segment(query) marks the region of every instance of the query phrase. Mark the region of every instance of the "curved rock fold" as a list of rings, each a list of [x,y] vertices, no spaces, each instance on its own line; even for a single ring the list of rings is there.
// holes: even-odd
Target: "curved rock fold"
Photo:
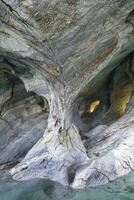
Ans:
[[[104,0],[99,1],[77,0],[54,0],[50,1],[46,0],[40,1],[30,0],[0,0],[0,7],[0,111],[0,170],[8,169],[15,180],[27,180],[35,178],[41,178],[50,179],[75,188],[83,188],[107,183],[119,177],[128,173],[134,169],[134,119],[133,115],[134,109],[133,97],[134,79],[134,3],[132,0],[116,0],[112,1]]]

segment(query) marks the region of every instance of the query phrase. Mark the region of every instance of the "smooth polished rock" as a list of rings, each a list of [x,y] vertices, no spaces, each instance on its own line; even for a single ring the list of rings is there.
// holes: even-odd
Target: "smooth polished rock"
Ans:
[[[5,71],[2,73],[15,77],[22,82],[27,92],[31,92],[37,95],[36,102],[32,110],[30,105],[26,104],[27,107],[33,111],[29,116],[24,112],[15,110],[14,114],[11,114],[11,120],[15,119],[16,123],[19,127],[23,126],[23,130],[21,133],[22,139],[18,141],[18,138],[11,140],[12,158],[16,155],[19,150],[19,145],[28,140],[28,144],[24,145],[28,151],[24,159],[10,170],[14,179],[21,180],[28,180],[34,178],[43,178],[53,180],[63,184],[76,188],[83,188],[103,184],[115,179],[120,176],[124,175],[133,170],[133,163],[134,159],[133,148],[133,113],[134,107],[133,100],[133,87],[134,57],[133,53],[134,49],[134,34],[133,18],[134,2],[131,0],[124,1],[92,0],[80,0],[76,1],[72,0],[54,0],[50,1],[46,0],[40,1],[30,0],[5,0],[0,2],[0,9],[1,13],[0,22],[0,69]],[[117,106],[116,95],[112,99],[112,95],[118,86],[117,80],[123,80],[122,87],[126,80],[119,69],[123,69],[129,83],[131,90],[128,97],[126,94],[126,102],[119,101],[123,104],[123,111],[121,116],[114,117],[114,102]],[[104,101],[102,101],[96,110],[88,115],[88,120],[82,121],[80,114],[80,108],[82,104],[85,109],[87,102],[95,101],[99,94],[107,94],[109,103],[109,106],[103,105]],[[7,108],[10,99],[13,95],[14,91],[14,87],[9,87],[8,93],[3,93],[1,86],[0,90],[4,97],[6,104],[3,108]],[[46,118],[43,123],[43,117],[36,116],[36,111],[44,112],[44,106],[48,107],[49,113],[46,128]],[[15,117],[16,112],[22,112],[26,118],[28,116],[28,121],[24,120],[24,124],[17,121]],[[5,151],[1,156],[3,160],[9,160],[9,154]],[[97,126],[106,126],[106,130],[97,130]],[[84,130],[89,130],[88,140]],[[41,137],[39,128],[45,133]],[[9,146],[4,144],[9,151]],[[12,100],[11,104],[15,108]],[[31,139],[33,143],[30,147]],[[37,132],[38,137],[34,136]],[[2,79],[4,84],[5,78]],[[124,91],[121,87],[120,91]]]

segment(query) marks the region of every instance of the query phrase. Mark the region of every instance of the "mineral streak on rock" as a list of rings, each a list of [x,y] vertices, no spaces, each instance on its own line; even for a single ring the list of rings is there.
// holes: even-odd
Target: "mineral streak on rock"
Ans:
[[[106,183],[128,173],[134,169],[134,101],[133,89],[134,85],[134,0],[110,0],[41,0],[0,0],[0,170],[8,169],[15,180],[26,180],[34,178],[43,178],[53,180],[75,188],[81,188],[93,186]]]

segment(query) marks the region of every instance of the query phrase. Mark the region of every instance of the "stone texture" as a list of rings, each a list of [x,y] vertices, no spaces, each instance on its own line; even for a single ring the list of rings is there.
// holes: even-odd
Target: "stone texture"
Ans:
[[[100,0],[91,1],[87,0],[54,0],[50,1],[46,0],[41,1],[31,0],[0,0],[0,7],[1,14],[0,19],[0,67],[3,71],[2,77],[1,96],[1,106],[7,109],[7,100],[14,108],[14,112],[9,111],[6,115],[12,122],[13,118],[15,122],[14,126],[18,126],[21,131],[17,131],[18,136],[12,139],[8,136],[9,128],[6,132],[4,136],[10,140],[9,144],[4,146],[0,159],[7,162],[10,158],[9,147],[11,144],[13,150],[11,154],[12,159],[23,152],[28,151],[24,159],[10,171],[14,179],[21,180],[25,180],[33,178],[44,178],[53,180],[77,188],[88,187],[106,183],[133,170],[133,163],[134,159],[133,148],[133,84],[134,62],[133,54],[134,46],[134,11],[134,2],[131,0],[126,1],[122,0]],[[22,84],[26,91],[27,96],[32,91],[31,98],[36,97],[33,107],[33,111],[26,116],[24,109],[24,97],[22,94],[21,108],[18,112],[15,102],[11,100],[15,89],[8,82],[12,83],[15,81],[6,81],[5,71],[12,77],[16,77]],[[100,104],[96,110],[92,113],[85,112],[87,106],[95,100],[100,100]],[[22,124],[16,123],[15,114],[21,111],[23,118],[28,117]],[[23,146],[23,151],[19,149],[19,145],[24,143],[30,137],[29,143]],[[49,109],[49,115],[46,128],[46,116]],[[18,84],[19,92],[21,92],[21,88]],[[20,133],[22,139],[18,138]],[[40,115],[36,116],[39,111]],[[4,92],[2,88],[6,88]]]

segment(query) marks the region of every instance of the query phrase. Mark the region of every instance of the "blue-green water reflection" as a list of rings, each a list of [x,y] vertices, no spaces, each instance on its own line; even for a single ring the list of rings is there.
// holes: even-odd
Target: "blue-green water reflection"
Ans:
[[[65,187],[59,184],[44,180],[34,180],[21,182],[17,182],[12,180],[8,178],[0,178],[0,200],[134,200],[134,172],[133,172],[128,175],[115,181],[104,186],[99,186],[99,187],[81,190],[74,190],[68,187]]]

